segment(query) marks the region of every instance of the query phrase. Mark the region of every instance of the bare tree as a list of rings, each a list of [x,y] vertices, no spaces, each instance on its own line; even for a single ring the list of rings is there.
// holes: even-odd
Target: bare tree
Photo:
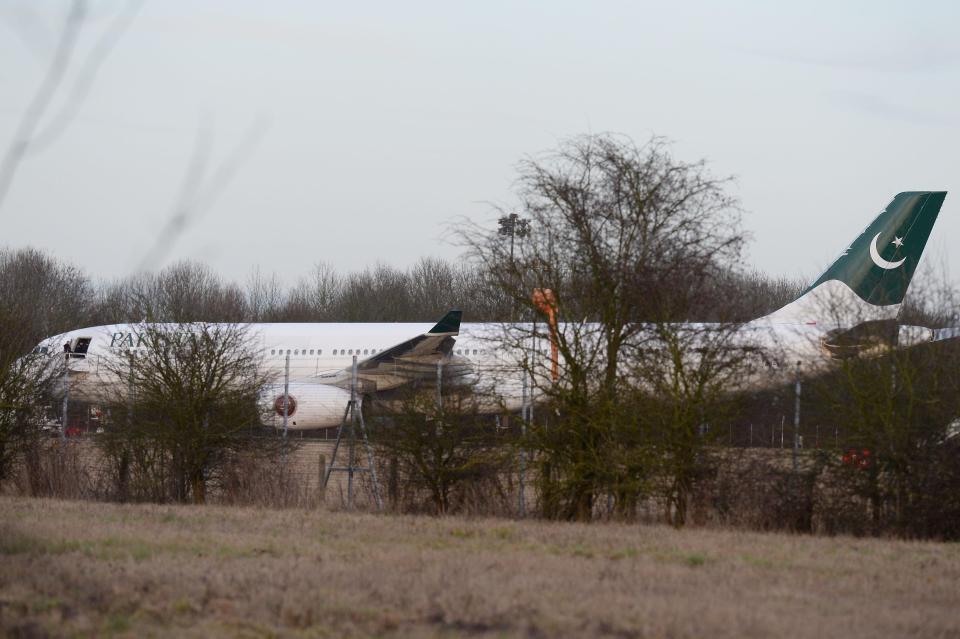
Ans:
[[[62,371],[62,360],[55,357],[61,345],[41,344],[46,338],[84,323],[89,314],[92,288],[87,278],[79,269],[59,262],[51,257],[33,249],[21,249],[16,251],[0,250],[0,296],[4,301],[0,311],[0,479],[10,474],[12,459],[24,453],[32,464],[37,459],[40,428],[56,380]]]
[[[251,272],[247,279],[245,287],[245,296],[249,322],[266,322],[275,321],[279,318],[285,299],[285,292],[281,283],[276,274],[265,276],[257,265]]]
[[[12,251],[0,249],[0,297],[9,311],[8,320],[17,322],[18,328],[10,334],[18,340],[16,347],[22,355],[27,353],[42,339],[78,326],[88,321],[94,297],[94,289],[86,275],[77,267],[63,263],[36,249],[25,248]]]
[[[156,477],[167,486],[166,495],[178,501],[205,502],[208,484],[234,455],[252,445],[249,439],[238,435],[259,423],[260,416],[257,404],[260,391],[267,381],[261,371],[259,347],[244,325],[195,322],[185,325],[144,323],[138,327],[143,347],[118,352],[110,365],[118,382],[114,412],[124,418],[114,421],[112,429],[102,441],[114,451],[132,458],[139,450],[141,463],[149,459]],[[122,445],[131,445],[134,451],[125,451]]]
[[[742,380],[751,376],[762,363],[758,349],[739,333],[737,324],[723,322],[712,324],[682,324],[660,323],[650,329],[656,335],[642,341],[640,347],[630,355],[628,369],[636,385],[627,390],[636,416],[630,432],[621,434],[626,440],[639,439],[638,449],[655,472],[655,484],[664,503],[666,521],[677,527],[685,525],[690,500],[697,483],[707,477],[714,464],[709,451],[729,420],[736,417]]]
[[[242,322],[248,315],[246,295],[237,285],[225,282],[206,265],[192,261],[180,261],[155,274],[143,273],[101,287],[95,315],[100,323],[141,321],[147,318],[157,321],[171,321],[180,322],[205,321]]]
[[[49,400],[53,380],[57,377],[57,367],[51,365],[51,354],[40,349],[24,354],[24,344],[31,339],[32,327],[21,317],[16,317],[16,307],[3,306],[0,310],[0,482],[11,475],[17,457],[36,449],[41,433],[40,429],[44,408]]]
[[[737,202],[723,190],[727,181],[710,176],[703,162],[687,163],[673,159],[664,140],[655,138],[641,148],[615,136],[584,136],[563,144],[558,152],[542,160],[531,159],[521,164],[520,195],[530,222],[530,234],[514,246],[482,228],[472,226],[459,234],[492,283],[508,295],[521,316],[538,322],[505,324],[501,336],[516,353],[524,353],[523,365],[541,401],[551,405],[549,427],[539,424],[531,430],[531,445],[539,451],[541,503],[547,516],[586,520],[592,518],[598,495],[636,493],[648,473],[642,449],[624,456],[622,433],[638,429],[638,423],[629,399],[645,386],[636,369],[636,349],[672,350],[662,339],[671,332],[654,328],[688,319],[716,282],[738,260],[743,242]],[[545,309],[560,322],[543,321]]]
[[[901,347],[894,346],[881,350],[872,343],[858,353],[855,349],[846,350],[829,371],[812,385],[817,401],[813,409],[835,421],[839,427],[841,453],[830,459],[844,488],[866,501],[870,508],[862,510],[864,530],[876,534],[887,532],[908,536],[960,538],[960,501],[956,497],[956,481],[960,468],[956,458],[958,425],[960,418],[960,382],[956,374],[960,361],[960,344],[953,335],[948,339]],[[850,508],[857,508],[853,499]]]
[[[397,484],[402,483],[416,504],[418,491],[426,491],[435,514],[448,514],[464,501],[471,488],[480,488],[489,501],[490,492],[501,492],[500,479],[509,459],[510,433],[496,429],[489,415],[481,415],[478,399],[468,385],[455,385],[446,375],[439,397],[435,386],[412,387],[398,392],[390,403],[381,402],[371,410],[371,438],[378,451],[378,458],[391,460],[391,492],[398,492]]]
[[[328,321],[335,317],[335,306],[339,300],[343,285],[343,281],[330,264],[321,262],[316,264],[309,276],[303,278],[291,289],[280,311],[279,304],[274,318],[285,321]]]

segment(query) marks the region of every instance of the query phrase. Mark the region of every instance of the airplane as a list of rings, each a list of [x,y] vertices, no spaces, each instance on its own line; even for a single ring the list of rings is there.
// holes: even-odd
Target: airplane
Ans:
[[[520,362],[524,354],[498,338],[506,325],[491,323],[461,323],[462,311],[450,310],[437,324],[403,323],[267,323],[247,325],[269,372],[282,381],[289,361],[288,388],[276,383],[265,390],[260,401],[273,415],[272,424],[281,426],[277,417],[287,413],[287,428],[294,430],[323,429],[341,424],[349,398],[356,357],[358,395],[372,400],[417,381],[438,378],[438,363],[453,378],[494,381],[484,411],[518,411],[527,399]],[[880,348],[901,347],[960,337],[960,330],[897,325],[896,318],[947,193],[943,191],[900,192],[797,299],[772,313],[736,327],[738,343],[752,345],[772,356],[764,358],[767,368],[748,383],[758,385],[780,383],[796,361],[809,373],[825,369],[833,360]],[[53,355],[65,354],[70,397],[97,402],[123,385],[108,359],[147,348],[141,324],[118,324],[78,329],[44,340],[33,352],[61,361]],[[551,361],[545,368],[554,379],[559,375],[555,344],[533,344],[532,351]],[[568,328],[562,323],[554,323],[550,330],[562,332]]]

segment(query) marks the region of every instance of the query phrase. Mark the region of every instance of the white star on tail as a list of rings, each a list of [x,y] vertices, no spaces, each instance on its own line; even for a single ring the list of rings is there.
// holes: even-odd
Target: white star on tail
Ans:
[[[903,243],[903,239],[900,237],[895,237],[895,238],[891,243],[898,247],[902,247]]]
[[[877,242],[881,234],[878,232],[870,243],[870,256],[875,265],[883,269],[887,270],[899,267],[906,261],[906,257],[903,258],[895,262],[887,261],[880,256],[877,246]]]

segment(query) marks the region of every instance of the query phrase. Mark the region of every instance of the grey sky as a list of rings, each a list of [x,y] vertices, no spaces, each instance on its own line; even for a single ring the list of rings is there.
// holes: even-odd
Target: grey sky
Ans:
[[[717,175],[734,174],[752,237],[748,260],[771,274],[815,276],[899,190],[950,189],[930,246],[941,257],[949,255],[960,228],[957,152],[960,141],[960,5],[953,3],[766,3],[514,2],[453,3],[179,2],[148,0],[99,71],[76,117],[59,140],[25,159],[0,214],[0,245],[42,247],[104,278],[128,274],[138,266],[176,206],[199,131],[209,136],[211,170],[249,135],[259,139],[230,183],[168,252],[166,262],[183,257],[202,259],[228,278],[243,281],[254,264],[291,282],[321,259],[345,271],[380,261],[403,266],[427,255],[454,257],[460,250],[442,241],[444,224],[459,216],[491,218],[491,202],[510,207],[517,160],[555,147],[560,140],[583,132],[618,132],[643,142],[651,133],[668,136],[682,159],[707,158]],[[68,3],[13,0],[0,9],[0,148],[5,148],[49,61]],[[80,61],[124,3],[95,1],[74,61]]]

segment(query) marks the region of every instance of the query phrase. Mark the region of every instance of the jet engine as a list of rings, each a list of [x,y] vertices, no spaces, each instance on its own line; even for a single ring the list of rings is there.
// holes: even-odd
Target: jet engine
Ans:
[[[291,383],[285,397],[283,385],[272,385],[260,394],[260,405],[265,425],[283,428],[283,419],[285,407],[287,414],[287,427],[291,430],[308,430],[340,426],[351,396],[349,392],[337,387],[323,384]]]

